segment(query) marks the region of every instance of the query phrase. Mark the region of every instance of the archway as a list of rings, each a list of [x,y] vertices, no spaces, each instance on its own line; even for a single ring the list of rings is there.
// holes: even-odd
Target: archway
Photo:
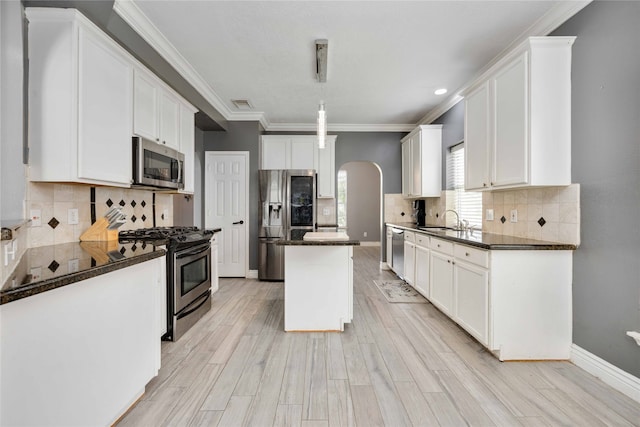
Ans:
[[[383,181],[382,170],[376,163],[367,161],[352,161],[342,165],[338,171],[336,207],[337,211],[337,222],[340,227],[346,227],[348,235],[353,239],[360,240],[362,245],[380,246],[382,251],[383,221]]]

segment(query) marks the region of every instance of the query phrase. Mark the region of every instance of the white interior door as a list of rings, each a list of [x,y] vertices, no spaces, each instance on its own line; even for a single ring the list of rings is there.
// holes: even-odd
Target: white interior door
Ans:
[[[218,272],[221,277],[246,277],[247,273],[248,249],[248,176],[249,152],[206,152],[205,165],[205,228],[222,228],[222,232],[217,235],[218,247]]]

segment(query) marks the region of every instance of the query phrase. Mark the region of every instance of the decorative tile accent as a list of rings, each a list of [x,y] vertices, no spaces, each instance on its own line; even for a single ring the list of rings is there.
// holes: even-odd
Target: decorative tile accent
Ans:
[[[123,207],[126,205],[126,201],[125,203],[124,200],[121,200],[119,203],[120,206]]]
[[[506,221],[506,219],[503,215],[500,219],[501,223],[503,223],[503,225]]]
[[[132,207],[135,207],[136,205],[136,204],[135,200],[132,200],[130,204],[131,204]]]
[[[143,214],[141,218],[143,222],[146,221],[147,218],[146,215]]]
[[[144,208],[146,206],[146,202],[144,200],[141,202],[141,206]]]
[[[48,268],[50,270],[53,272],[54,272],[58,269],[59,265],[54,259],[49,265]]]
[[[123,256],[126,251],[125,247],[123,246],[120,250],[119,252],[120,252]]]
[[[543,227],[546,223],[546,219],[545,221],[544,217],[540,217],[538,221],[537,221],[540,226]]]
[[[110,209],[111,207],[114,203],[111,199],[110,200],[109,198],[106,202],[107,205]]]
[[[134,215],[130,218],[133,223],[135,223],[137,221],[137,217]]]
[[[54,229],[59,225],[59,221],[54,217],[53,218],[52,217],[48,223],[48,225],[53,229]]]
[[[137,245],[134,243],[131,247],[132,252],[135,252],[137,249]]]

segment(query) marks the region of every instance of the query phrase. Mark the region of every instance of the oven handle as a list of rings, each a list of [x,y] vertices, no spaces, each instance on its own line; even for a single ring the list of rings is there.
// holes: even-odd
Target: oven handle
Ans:
[[[177,252],[176,255],[176,259],[178,259],[190,256],[196,255],[202,253],[206,251],[210,248],[210,243],[206,243],[208,244],[198,246],[194,249],[190,251],[182,252]]]
[[[197,310],[203,305],[205,304],[207,300],[211,297],[211,292],[207,291],[205,295],[207,296],[195,307],[184,312],[178,314],[177,319],[180,319],[189,315]],[[202,299],[202,296],[198,297]],[[194,302],[198,300],[196,298],[196,300]]]

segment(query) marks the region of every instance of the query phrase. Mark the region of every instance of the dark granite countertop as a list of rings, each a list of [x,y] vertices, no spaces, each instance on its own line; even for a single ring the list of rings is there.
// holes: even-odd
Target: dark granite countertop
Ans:
[[[490,250],[576,250],[576,245],[509,236],[478,231],[433,230],[429,230],[419,229],[417,225],[413,223],[405,222],[407,223],[386,223],[386,225],[429,235],[458,243]]]
[[[273,242],[277,245],[286,246],[359,246],[361,241],[355,240],[304,240],[304,236],[308,230],[294,230],[285,238]]]
[[[348,240],[344,241],[334,240],[287,240],[283,239],[275,242],[276,245],[289,246],[360,246],[360,241],[356,240]]]
[[[144,245],[131,243],[123,244],[116,242],[76,242],[27,249],[13,272],[7,279],[0,289],[0,305],[81,281],[159,257],[165,256],[166,252],[163,248],[152,245]]]

